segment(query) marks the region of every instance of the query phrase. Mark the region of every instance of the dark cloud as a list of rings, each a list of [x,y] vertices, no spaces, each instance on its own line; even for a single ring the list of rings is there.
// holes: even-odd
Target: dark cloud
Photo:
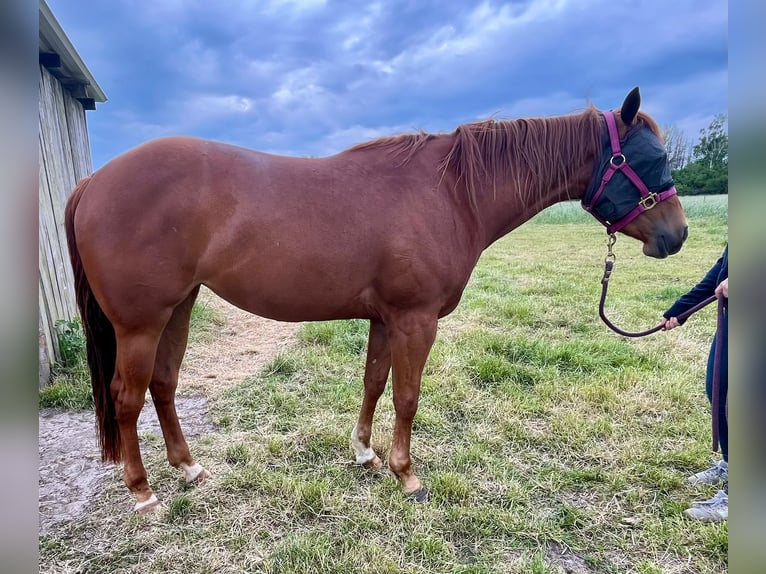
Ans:
[[[221,1],[185,0],[48,0],[51,7],[110,100],[88,115],[95,166],[153,136],[176,133],[194,134],[278,153],[324,156],[363,139],[405,130],[448,131],[463,122],[495,113],[502,117],[567,113],[593,103],[600,107],[616,107],[629,89],[640,84],[647,109],[662,124],[676,123],[692,138],[716,114],[726,111],[727,49],[727,6],[717,0],[645,1],[628,5],[600,0],[535,0],[471,4],[457,0],[369,2],[306,0]]]

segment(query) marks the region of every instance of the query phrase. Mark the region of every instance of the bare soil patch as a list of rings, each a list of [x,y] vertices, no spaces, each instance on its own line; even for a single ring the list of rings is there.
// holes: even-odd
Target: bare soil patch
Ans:
[[[211,340],[203,344],[190,344],[187,350],[179,380],[178,394],[205,394],[210,396],[225,388],[238,384],[244,379],[256,373],[293,342],[300,324],[279,322],[253,315],[230,304],[203,287],[198,300],[198,304],[210,306],[223,319],[223,324]]]

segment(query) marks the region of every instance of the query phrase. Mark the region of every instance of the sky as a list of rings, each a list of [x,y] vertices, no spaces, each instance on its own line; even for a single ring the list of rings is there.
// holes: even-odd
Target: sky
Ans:
[[[720,0],[526,0],[473,2],[465,0],[378,1],[288,0],[47,0],[55,16],[109,99],[87,113],[94,169],[136,145],[163,135],[194,135],[278,154],[321,157],[377,137],[415,131],[450,132],[460,124],[490,117],[501,119],[568,114],[592,105],[604,110],[619,107],[630,88],[641,87],[643,109],[664,126],[674,126],[693,142],[716,114],[727,113],[728,57],[728,3]]]

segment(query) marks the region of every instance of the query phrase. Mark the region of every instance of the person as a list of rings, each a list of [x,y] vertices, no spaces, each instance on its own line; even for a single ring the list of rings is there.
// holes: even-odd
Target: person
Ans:
[[[728,423],[727,416],[728,370],[728,243],[722,255],[699,283],[679,299],[662,315],[661,324],[665,332],[681,325],[686,321],[678,321],[678,316],[713,295],[723,301],[724,309],[720,332],[721,344],[719,372],[718,415],[718,429],[722,460],[713,462],[711,467],[687,478],[693,484],[722,484],[723,488],[710,499],[693,503],[684,513],[691,518],[711,522],[728,520]],[[712,406],[713,400],[713,374],[718,333],[713,339],[708,359],[706,377],[706,394]]]

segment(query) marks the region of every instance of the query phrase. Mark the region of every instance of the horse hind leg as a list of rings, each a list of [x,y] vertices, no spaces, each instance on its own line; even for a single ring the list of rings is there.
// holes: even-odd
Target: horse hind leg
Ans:
[[[159,344],[153,372],[149,388],[158,417],[166,446],[167,458],[170,465],[182,470],[187,484],[200,481],[210,477],[210,473],[193,459],[179,422],[176,410],[175,400],[179,371],[187,345],[191,312],[199,290],[197,286],[186,299],[175,308],[171,317],[162,334]]]
[[[136,498],[135,511],[140,512],[147,512],[158,505],[158,500],[149,485],[145,468],[141,457],[137,429],[137,420],[144,403],[145,394],[151,380],[159,336],[150,330],[116,332],[116,367],[110,390],[115,409],[115,415],[121,439],[121,455],[124,465],[123,471],[125,484]]]
[[[351,439],[351,447],[355,454],[357,463],[369,468],[380,468],[383,464],[370,445],[372,423],[377,403],[385,388],[391,365],[391,352],[385,327],[381,321],[372,320],[370,324],[366,364],[364,378],[364,396],[357,423],[352,430]]]

